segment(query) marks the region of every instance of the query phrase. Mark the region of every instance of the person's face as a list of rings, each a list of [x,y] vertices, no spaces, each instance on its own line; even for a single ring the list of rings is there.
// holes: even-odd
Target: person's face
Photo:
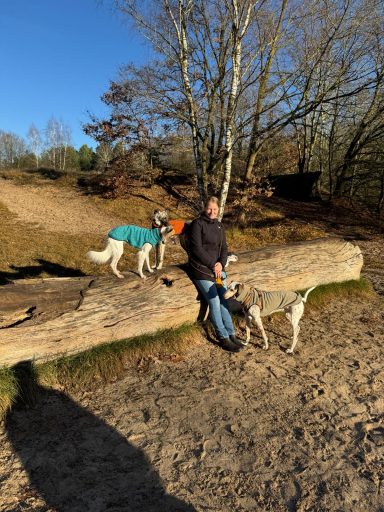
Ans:
[[[219,209],[217,204],[213,202],[209,202],[204,210],[207,217],[211,219],[215,219],[218,217]]]

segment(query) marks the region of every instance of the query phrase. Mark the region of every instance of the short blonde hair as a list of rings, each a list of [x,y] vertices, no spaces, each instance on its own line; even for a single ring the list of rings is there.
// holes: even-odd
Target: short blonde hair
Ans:
[[[208,208],[207,207],[209,203],[214,203],[219,207],[220,207],[220,203],[218,198],[215,196],[211,196],[207,198],[204,204],[204,208]]]

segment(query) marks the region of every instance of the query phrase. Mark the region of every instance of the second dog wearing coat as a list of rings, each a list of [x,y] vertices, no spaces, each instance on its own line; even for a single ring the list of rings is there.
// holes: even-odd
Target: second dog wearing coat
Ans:
[[[148,229],[132,225],[119,226],[113,229],[108,233],[107,244],[104,250],[100,252],[90,251],[87,254],[88,259],[97,264],[110,263],[113,273],[120,278],[124,278],[124,275],[119,272],[117,265],[124,251],[124,242],[132,246],[139,249],[138,256],[138,273],[142,280],[146,278],[143,273],[143,266],[146,261],[148,272],[153,273],[149,260],[149,254],[152,248],[160,243],[166,243],[169,238],[173,236],[175,230],[170,226],[164,226],[160,228]]]
[[[227,299],[232,297],[242,304],[246,321],[246,340],[244,345],[248,344],[250,340],[250,327],[253,320],[259,328],[263,337],[265,350],[269,348],[268,339],[262,323],[261,317],[266,316],[279,311],[284,311],[293,328],[293,339],[291,347],[285,351],[292,354],[297,343],[299,331],[300,331],[299,323],[304,311],[304,305],[309,294],[315,287],[308,289],[303,298],[299,293],[291,292],[267,292],[255,289],[238,282],[232,282],[229,286],[224,296]]]

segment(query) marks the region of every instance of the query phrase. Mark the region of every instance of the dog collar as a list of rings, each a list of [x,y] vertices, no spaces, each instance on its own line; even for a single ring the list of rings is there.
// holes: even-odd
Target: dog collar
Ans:
[[[241,293],[238,294],[236,298],[238,301],[246,305],[251,297],[252,293],[251,289],[247,287],[244,287]]]

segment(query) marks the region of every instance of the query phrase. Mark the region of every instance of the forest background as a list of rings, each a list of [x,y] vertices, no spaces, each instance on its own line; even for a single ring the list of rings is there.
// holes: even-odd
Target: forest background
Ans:
[[[384,6],[376,0],[291,1],[261,0],[201,1],[185,0],[137,3],[130,0],[115,0],[112,7],[152,46],[152,61],[124,65],[101,98],[111,115],[101,118],[90,113],[82,129],[96,141],[96,150],[85,144],[78,150],[71,145],[71,127],[51,116],[43,130],[31,125],[26,139],[5,130],[0,130],[0,167],[5,168],[47,168],[57,171],[97,170],[106,178],[113,194],[121,195],[138,178],[151,183],[170,169],[194,176],[201,202],[211,193],[220,196],[222,217],[230,189],[236,192],[239,204],[244,206],[255,194],[272,193],[273,188],[268,181],[273,175],[316,173],[314,195],[327,200],[343,197],[364,202],[380,213],[384,203],[384,98],[383,94],[384,58],[383,44]]]

